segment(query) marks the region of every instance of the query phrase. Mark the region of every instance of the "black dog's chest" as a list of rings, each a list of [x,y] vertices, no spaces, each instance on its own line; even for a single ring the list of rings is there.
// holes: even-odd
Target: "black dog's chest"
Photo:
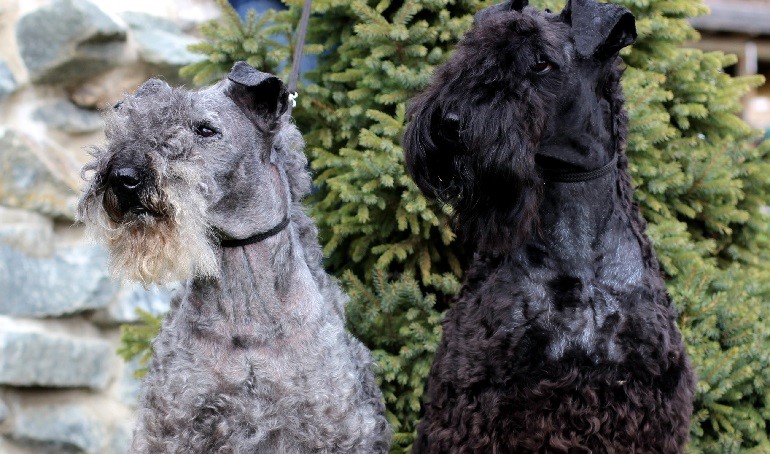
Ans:
[[[463,296],[455,309],[466,324],[473,319],[481,319],[490,336],[490,347],[504,349],[516,362],[537,364],[543,361],[559,361],[568,356],[581,358],[595,364],[622,362],[631,343],[626,340],[633,327],[656,318],[656,307],[644,280],[641,260],[634,266],[617,267],[625,248],[617,248],[614,253],[600,254],[601,259],[579,262],[583,265],[567,268],[555,265],[553,259],[545,257],[541,267],[533,267],[531,261],[524,256],[502,263],[489,277]]]
[[[495,273],[498,277],[488,287],[501,286],[510,294],[519,296],[512,299],[509,313],[500,317],[501,323],[524,327],[530,336],[538,338],[542,356],[557,361],[569,354],[584,355],[594,362],[620,362],[623,356],[622,337],[627,324],[653,317],[656,310],[648,293],[644,261],[638,240],[627,227],[628,219],[617,213],[606,213],[599,210],[591,214],[563,205],[561,213],[548,219],[544,226],[543,234],[516,254],[501,263]],[[589,219],[581,219],[588,214]]]
[[[527,296],[521,300],[520,305],[514,304],[507,320],[514,326],[524,327],[523,336],[530,336],[539,340],[539,345],[533,345],[544,357],[556,362],[569,354],[584,355],[596,362],[609,361],[620,361],[622,357],[621,348],[617,338],[628,318],[633,316],[637,306],[636,301],[632,301],[634,292],[620,292],[599,280],[587,281],[561,274],[548,282],[531,282],[522,286],[522,293]],[[536,298],[535,295],[545,295],[545,298]],[[522,316],[526,313],[530,313],[529,319]]]

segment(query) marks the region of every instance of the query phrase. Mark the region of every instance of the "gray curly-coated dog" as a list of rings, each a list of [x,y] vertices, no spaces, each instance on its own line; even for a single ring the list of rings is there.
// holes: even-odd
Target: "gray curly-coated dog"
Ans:
[[[79,215],[93,233],[109,245],[112,270],[120,276],[148,283],[186,279],[154,344],[154,356],[142,389],[132,453],[387,453],[391,436],[368,350],[344,330],[344,294],[322,269],[316,228],[299,203],[310,187],[301,135],[285,114],[288,94],[280,79],[238,62],[225,80],[200,91],[172,88],[160,80],[149,80],[107,114],[107,147],[93,149],[94,159],[83,169],[90,181],[80,202]]]

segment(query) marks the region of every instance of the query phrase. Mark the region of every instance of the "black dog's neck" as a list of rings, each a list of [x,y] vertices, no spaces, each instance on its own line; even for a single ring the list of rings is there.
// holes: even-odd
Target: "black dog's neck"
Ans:
[[[553,109],[539,142],[535,160],[541,167],[565,171],[590,171],[601,167],[609,162],[615,155],[616,139],[619,133],[612,119],[615,106],[612,97],[599,93],[595,81],[608,69],[603,66],[592,65],[583,69],[585,74],[572,80],[565,88],[562,94],[551,107]]]
[[[611,167],[604,174],[592,179],[582,179],[582,181],[563,181],[571,178],[561,178],[584,175],[589,172],[554,172],[544,182],[543,198],[539,210],[540,232],[552,241],[569,242],[577,247],[576,243],[589,244],[604,231],[607,218],[614,212],[616,193],[614,189],[617,178],[617,169]],[[606,169],[607,165],[596,170]]]
[[[590,170],[585,171],[563,170],[558,166],[537,165],[539,173],[545,182],[556,183],[576,183],[592,181],[596,180],[608,174],[617,168],[617,155],[603,166]]]
[[[554,264],[564,273],[578,278],[590,280],[597,278],[601,270],[610,264],[623,263],[622,267],[613,266],[607,269],[622,270],[625,276],[614,276],[615,281],[630,281],[638,275],[643,264],[640,245],[632,229],[629,214],[623,208],[618,190],[618,179],[621,172],[614,157],[607,165],[594,171],[594,178],[577,179],[583,181],[564,181],[544,180],[543,199],[539,209],[539,234],[533,236],[527,245],[530,251],[534,248],[552,259]]]
[[[617,255],[616,249],[637,248],[636,240],[627,242],[622,230],[630,228],[629,214],[625,212],[619,199],[618,184],[620,170],[618,166],[619,153],[618,146],[625,134],[612,119],[618,102],[610,96],[603,96],[597,93],[596,86],[582,86],[582,79],[578,79],[570,89],[581,102],[564,101],[571,98],[567,96],[555,104],[554,120],[547,125],[535,158],[539,173],[544,182],[541,204],[538,211],[540,247],[548,248],[550,254],[566,267],[585,268],[585,263],[593,263],[607,255]],[[622,244],[614,244],[606,239],[613,235],[623,236]],[[590,67],[587,71],[602,72],[601,68]],[[596,80],[594,75],[584,80]],[[579,117],[583,121],[573,121]]]

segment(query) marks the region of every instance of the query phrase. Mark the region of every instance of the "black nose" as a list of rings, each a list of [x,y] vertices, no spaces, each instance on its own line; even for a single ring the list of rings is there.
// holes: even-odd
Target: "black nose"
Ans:
[[[111,183],[113,187],[118,186],[122,189],[125,189],[130,191],[137,189],[140,183],[139,173],[134,168],[120,168],[113,171],[111,175]]]
[[[121,210],[125,212],[142,206],[139,195],[142,188],[142,179],[139,171],[132,167],[120,167],[112,170],[109,177],[109,184],[117,199],[120,206]]]

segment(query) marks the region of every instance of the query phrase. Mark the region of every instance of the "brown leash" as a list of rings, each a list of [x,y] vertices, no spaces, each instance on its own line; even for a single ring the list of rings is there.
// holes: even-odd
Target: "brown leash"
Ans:
[[[290,103],[287,112],[290,116],[293,108],[296,107],[296,100],[298,96],[297,88],[299,76],[300,66],[309,19],[311,8],[312,0],[305,0],[300,21],[297,32],[297,38],[294,50],[293,57],[292,67],[289,79],[288,87]]]

